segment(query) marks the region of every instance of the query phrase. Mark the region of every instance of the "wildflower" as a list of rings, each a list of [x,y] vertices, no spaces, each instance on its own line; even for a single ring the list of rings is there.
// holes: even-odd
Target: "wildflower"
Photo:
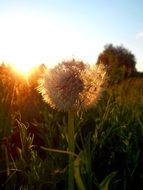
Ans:
[[[67,62],[63,62],[59,64],[53,68],[45,72],[42,78],[39,82],[38,90],[42,95],[44,100],[52,107],[60,111],[68,111],[68,148],[69,152],[74,153],[75,151],[75,143],[74,122],[74,116],[75,114],[74,109],[83,108],[88,108],[94,105],[100,97],[103,89],[103,84],[105,80],[106,76],[106,72],[104,66],[100,64],[92,68],[88,65],[81,62],[77,62],[74,60]],[[68,168],[69,166],[68,177],[68,189],[74,189],[74,167],[75,167],[73,163],[74,159],[73,154],[69,154],[69,163]],[[76,181],[77,185],[83,189],[84,189],[84,185],[81,179],[81,176],[79,175]]]
[[[59,64],[53,68],[46,71],[43,76],[41,80],[39,81],[39,85],[38,89],[41,94],[42,94],[44,101],[48,103],[51,107],[60,111],[67,111],[73,108],[76,109],[80,106],[81,107],[86,109],[87,108],[91,107],[99,98],[102,91],[102,86],[104,82],[106,73],[104,68],[103,65],[99,65],[92,68],[88,65],[78,61],[72,60],[73,61],[63,62]]]

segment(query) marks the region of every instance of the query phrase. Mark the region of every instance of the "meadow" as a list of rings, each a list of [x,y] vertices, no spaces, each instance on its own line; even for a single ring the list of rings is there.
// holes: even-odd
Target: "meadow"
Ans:
[[[0,69],[0,189],[9,190],[66,190],[68,182],[68,155],[67,116],[67,112],[59,112],[53,109],[47,104],[43,100],[40,94],[36,91],[37,82],[42,71],[42,67],[33,72],[29,77],[28,82],[25,77],[13,72],[11,68],[1,64]],[[84,185],[84,189],[93,190],[130,190],[143,188],[143,76],[139,75],[134,77],[130,77],[117,84],[106,86],[101,98],[95,107],[83,112],[79,112],[75,120],[75,159],[74,164],[76,165],[75,174],[76,178],[81,178]],[[75,182],[75,189],[79,189],[78,188]]]

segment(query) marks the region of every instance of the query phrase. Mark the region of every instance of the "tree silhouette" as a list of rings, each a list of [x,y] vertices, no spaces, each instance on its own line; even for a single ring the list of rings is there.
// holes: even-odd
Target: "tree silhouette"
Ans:
[[[104,50],[99,56],[97,62],[97,64],[103,63],[106,65],[107,65],[110,78],[110,82],[114,83],[118,83],[121,80],[128,77],[133,76],[136,72],[136,63],[135,56],[127,49],[122,46],[114,46],[111,44],[107,44],[106,46],[105,44]]]

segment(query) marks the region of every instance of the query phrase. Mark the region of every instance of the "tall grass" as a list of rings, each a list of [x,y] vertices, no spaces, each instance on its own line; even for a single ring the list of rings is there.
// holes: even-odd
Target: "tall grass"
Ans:
[[[126,190],[139,189],[139,186],[143,187],[143,99],[143,78],[132,79],[124,81],[120,84],[106,89],[98,105],[94,108],[78,115],[75,119],[76,124],[75,133],[75,151],[76,155],[74,163],[76,167],[74,173],[76,179],[79,177],[82,181],[86,189],[91,190],[95,189],[100,190]],[[25,103],[21,104],[16,111],[10,103],[13,97],[13,89],[1,83],[0,122],[0,175],[1,189],[12,190],[45,190],[50,189],[63,190],[68,188],[68,149],[67,124],[68,118],[66,114],[61,112],[59,113],[48,107],[37,94],[31,99],[30,95],[25,99]],[[33,88],[30,93],[36,93]],[[31,109],[31,105],[33,110],[36,110],[36,115]]]

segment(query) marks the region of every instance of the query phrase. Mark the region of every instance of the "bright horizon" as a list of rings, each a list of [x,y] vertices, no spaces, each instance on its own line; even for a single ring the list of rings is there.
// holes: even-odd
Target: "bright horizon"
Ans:
[[[98,56],[103,50],[105,45],[111,43],[114,45],[122,45],[129,50],[135,55],[137,64],[136,67],[138,71],[143,71],[143,12],[142,14],[143,1],[137,0],[136,2],[127,0],[126,2],[122,1],[118,2],[101,0],[100,2],[92,0],[86,1],[80,1],[71,0],[67,1],[63,0],[43,0],[19,1],[7,0],[3,2],[0,1],[0,24],[1,28],[0,33],[0,62],[8,63],[13,65],[19,69],[25,71],[43,63],[49,67],[63,60],[74,58],[92,64],[96,63]]]

